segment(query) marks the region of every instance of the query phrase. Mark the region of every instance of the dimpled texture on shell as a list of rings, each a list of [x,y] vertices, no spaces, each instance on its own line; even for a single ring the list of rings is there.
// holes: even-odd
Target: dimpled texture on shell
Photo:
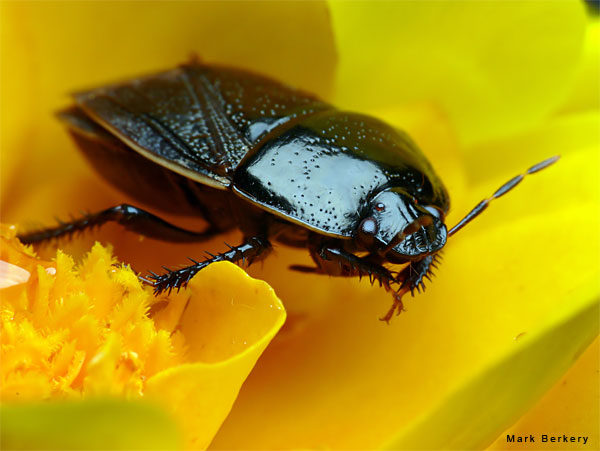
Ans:
[[[259,148],[251,152],[236,171],[233,188],[236,193],[267,210],[320,233],[341,238],[352,237],[373,196],[384,188],[400,187],[424,205],[434,205],[447,212],[448,206],[448,194],[425,157],[413,142],[403,133],[374,118],[358,114],[330,110],[307,118],[268,140]]]
[[[145,156],[160,164],[183,175],[218,188],[229,187],[234,170],[242,159],[269,131],[286,123],[332,107],[309,94],[247,71],[229,68],[192,63],[161,73],[80,93],[74,96],[79,107],[114,135]]]

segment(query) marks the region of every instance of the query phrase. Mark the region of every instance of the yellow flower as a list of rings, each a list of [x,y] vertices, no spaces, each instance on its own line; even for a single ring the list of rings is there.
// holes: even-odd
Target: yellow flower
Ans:
[[[478,2],[276,3],[13,3],[3,5],[2,196],[3,221],[43,221],[80,209],[98,210],[128,200],[106,187],[82,162],[50,113],[66,103],[63,93],[179,63],[193,50],[204,59],[250,68],[314,91],[341,107],[375,114],[408,131],[428,155],[452,194],[450,225],[507,179],[545,157],[561,153],[561,163],[528,180],[453,238],[446,247],[443,265],[425,294],[405,302],[407,310],[387,327],[376,320],[389,307],[389,295],[363,282],[289,273],[288,265],[310,262],[305,252],[277,248],[275,255],[250,273],[271,283],[288,310],[288,321],[254,367],[210,446],[217,448],[482,448],[499,438],[495,448],[508,448],[503,432],[523,416],[514,433],[544,433],[525,412],[557,382],[598,333],[598,184],[597,23],[590,24],[587,41],[585,7],[575,2]],[[97,236],[113,245],[120,259],[140,269],[156,269],[220,247],[222,240],[206,246],[173,246],[146,240],[110,228],[64,246],[68,252],[81,256]],[[569,430],[555,432],[592,436],[587,448],[598,447],[597,412],[589,403],[582,422],[569,421]],[[80,430],[93,431],[84,416],[57,410]],[[8,410],[15,431],[32,415]],[[592,358],[592,375],[575,381],[598,386]],[[174,388],[164,395],[179,402],[187,395]],[[141,447],[151,446],[132,420]],[[149,425],[166,423],[147,412]],[[132,404],[119,404],[114,410],[126,413]],[[105,252],[95,248],[85,262]],[[89,400],[76,404],[90,413]],[[136,383],[120,392],[136,393]],[[186,447],[206,445],[186,440]],[[124,423],[134,415],[118,415]]]
[[[283,308],[267,283],[250,279],[240,268],[228,263],[216,265],[195,279],[187,289],[167,297],[154,297],[149,290],[142,287],[135,273],[129,267],[117,267],[109,250],[96,243],[80,265],[75,266],[72,258],[59,251],[53,263],[40,261],[14,237],[13,228],[3,233],[1,262],[19,276],[0,278],[6,282],[2,296],[0,321],[2,350],[0,400],[10,408],[3,410],[9,425],[4,428],[3,445],[8,448],[21,447],[23,443],[34,448],[46,447],[53,442],[36,435],[18,438],[14,430],[14,404],[22,401],[102,399],[113,397],[131,400],[143,399],[153,401],[176,418],[182,430],[185,447],[205,448],[228,413],[242,383],[259,356],[286,319]],[[158,423],[152,435],[162,447],[171,448],[180,444],[168,418],[141,409],[145,419]],[[100,448],[124,445],[138,447],[140,437],[126,434],[117,441],[100,441]],[[114,408],[139,411],[141,406],[108,404]],[[60,416],[74,407],[70,403],[55,411]],[[92,406],[86,412],[106,407],[105,402]],[[86,441],[75,442],[77,448],[86,447]],[[65,446],[58,435],[56,443],[60,449]],[[146,446],[157,446],[144,436]],[[42,409],[40,416],[46,416],[49,411]],[[48,432],[42,427],[38,434]]]

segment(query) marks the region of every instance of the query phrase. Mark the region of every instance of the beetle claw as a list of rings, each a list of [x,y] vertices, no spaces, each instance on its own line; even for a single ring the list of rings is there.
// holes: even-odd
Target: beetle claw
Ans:
[[[384,316],[380,318],[379,317],[380,321],[385,321],[389,325],[391,320],[394,315],[398,316],[401,312],[405,310],[402,300],[402,295],[405,293],[395,292],[394,295],[394,300],[392,306]]]

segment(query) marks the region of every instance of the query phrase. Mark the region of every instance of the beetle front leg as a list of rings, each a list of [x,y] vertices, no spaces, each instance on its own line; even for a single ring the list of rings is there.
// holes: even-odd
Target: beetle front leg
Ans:
[[[431,280],[429,276],[434,274],[431,268],[437,268],[441,254],[437,253],[432,255],[427,256],[420,260],[409,263],[403,270],[399,272],[396,278],[396,282],[400,284],[400,288],[397,292],[399,299],[405,294],[410,291],[413,296],[415,288],[420,292],[422,288],[425,291],[424,279]],[[394,303],[384,317],[380,318],[383,321],[389,322],[395,313],[398,314],[404,309],[400,300],[395,299]]]
[[[258,237],[248,238],[245,243],[239,246],[230,246],[230,250],[216,255],[209,254],[211,257],[202,262],[197,262],[193,259],[194,264],[177,270],[172,270],[165,268],[168,272],[161,275],[151,272],[147,278],[139,277],[142,281],[154,287],[155,296],[165,291],[171,292],[172,289],[179,289],[186,286],[195,274],[209,265],[216,262],[223,261],[228,261],[234,263],[241,261],[250,264],[267,256],[272,247],[270,242],[266,238]]]
[[[421,289],[425,290],[424,278],[431,281],[430,275],[434,275],[432,268],[437,268],[437,264],[440,262],[441,256],[439,253],[431,255],[427,256],[420,260],[412,262],[398,274],[396,279],[401,285],[401,289],[406,288],[414,297],[414,292],[415,288],[420,294]]]
[[[391,284],[396,283],[396,279],[391,271],[379,264],[372,262],[366,258],[362,258],[338,248],[326,246],[311,254],[322,272],[334,276],[347,276],[345,277],[357,276],[360,278],[368,276],[372,284],[376,281],[387,290],[391,290]]]
[[[335,247],[324,246],[315,250],[311,250],[311,255],[318,266],[318,271],[324,273],[335,276],[342,276],[349,277],[356,276],[360,278],[368,276],[372,284],[376,281],[387,291],[391,292],[394,298],[394,306],[402,310],[401,294],[392,287],[393,284],[398,283],[397,278],[392,272],[383,266],[366,258],[362,258],[350,253]]]

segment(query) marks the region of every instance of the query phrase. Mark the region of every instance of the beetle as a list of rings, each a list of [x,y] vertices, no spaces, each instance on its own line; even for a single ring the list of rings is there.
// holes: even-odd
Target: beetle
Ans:
[[[295,266],[291,269],[341,276],[367,276],[393,294],[394,304],[382,320],[387,321],[402,310],[402,295],[424,288],[424,279],[429,279],[447,239],[484,210],[491,202],[517,185],[526,174],[537,172],[558,160],[558,156],[547,159],[507,182],[448,231],[444,221],[450,205],[449,194],[430,163],[408,135],[373,117],[340,110],[310,94],[245,70],[193,62],[153,75],[74,94],[75,104],[58,114],[86,158],[104,178],[137,200],[163,211],[201,216],[209,225],[200,232],[182,229],[140,208],[126,203],[49,228],[18,235],[23,243],[33,243],[70,234],[114,220],[130,230],[152,238],[176,242],[200,242],[238,226],[245,241],[203,261],[161,274],[151,273],[140,280],[154,287],[155,294],[184,287],[197,272],[216,261],[251,263],[265,257],[272,248],[271,241],[308,249],[316,266],[310,267]],[[387,266],[400,264],[406,265],[397,272]]]

